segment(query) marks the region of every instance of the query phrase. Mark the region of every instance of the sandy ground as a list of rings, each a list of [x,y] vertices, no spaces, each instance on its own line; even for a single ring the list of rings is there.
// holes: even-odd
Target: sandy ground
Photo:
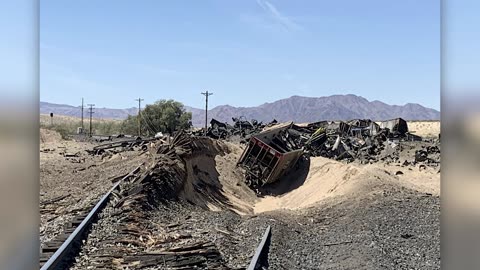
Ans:
[[[409,130],[409,131],[417,135],[424,137],[437,137],[440,132],[441,128],[440,121],[409,121],[407,122]]]
[[[436,196],[440,196],[440,174],[438,168],[426,166],[425,169],[410,165],[404,166],[397,163],[387,164],[382,162],[364,165],[356,163],[345,163],[321,157],[313,157],[307,161],[303,160],[301,168],[280,180],[272,186],[265,189],[266,193],[271,195],[258,196],[244,184],[242,170],[235,166],[243,150],[240,145],[221,141],[212,141],[216,150],[208,149],[201,155],[193,157],[187,162],[188,178],[182,196],[197,205],[206,206],[211,210],[218,211],[228,208],[242,215],[256,214],[264,212],[284,209],[295,210],[306,208],[326,200],[344,200],[348,197],[360,197],[365,195],[377,193],[389,185],[407,188],[422,193],[428,193]],[[415,151],[407,148],[404,153],[406,159],[412,159]],[[210,187],[199,192],[199,187]],[[215,192],[220,189],[220,193]]]
[[[269,257],[270,269],[439,269],[439,211],[440,175],[437,168],[431,167],[421,170],[417,166],[379,163],[364,165],[353,163],[348,164],[320,157],[303,159],[300,167],[268,190],[272,194],[259,197],[244,184],[242,170],[235,165],[243,150],[241,145],[211,139],[204,150],[184,161],[188,173],[178,203],[162,204],[145,219],[145,228],[155,228],[150,233],[157,236],[168,233],[198,240],[211,241],[220,252],[227,265],[232,269],[244,269],[252,256],[265,228],[272,225],[272,242]],[[137,151],[123,152],[107,159],[85,155],[83,150],[94,146],[87,143],[62,141],[56,133],[43,130],[41,137],[41,201],[67,195],[63,200],[41,207],[41,243],[52,239],[71,217],[97,200],[111,184],[111,178],[129,171],[144,159]],[[116,232],[123,223],[106,211],[94,228],[73,269],[95,268],[91,262],[108,253],[104,243],[124,237]],[[79,163],[70,161],[63,156],[63,152],[80,154],[78,158],[86,160]],[[165,269],[160,266],[148,269]]]
[[[205,144],[206,149],[200,154],[188,159],[186,162],[188,176],[182,192],[180,196],[197,205],[208,208],[213,211],[219,211],[226,208],[230,209],[240,214],[249,214],[253,213],[253,206],[256,200],[256,195],[244,182],[244,177],[242,172],[235,166],[243,150],[239,145],[228,142],[211,140],[211,144]]]
[[[281,209],[287,209],[291,210],[305,208],[328,198],[339,197],[345,195],[353,195],[366,194],[377,191],[382,185],[387,184],[404,186],[420,192],[428,193],[439,195],[440,191],[440,175],[436,169],[427,167],[425,170],[421,170],[417,167],[404,167],[379,163],[366,165],[353,164],[347,164],[321,157],[313,157],[310,161],[310,166],[308,174],[303,184],[299,187],[279,196],[266,196],[262,198],[255,204],[254,209],[255,213],[270,211]],[[301,181],[293,175],[286,178],[285,180],[290,182]],[[394,175],[400,170],[403,174],[399,175]]]

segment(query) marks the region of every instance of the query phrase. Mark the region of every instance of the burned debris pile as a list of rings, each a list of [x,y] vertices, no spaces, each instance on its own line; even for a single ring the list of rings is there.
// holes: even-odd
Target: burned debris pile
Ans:
[[[307,137],[310,133],[310,138],[304,145],[305,152],[311,156],[321,156],[338,160],[343,160],[352,161],[357,160],[362,163],[374,162],[388,158],[394,158],[399,141],[416,140],[421,140],[421,138],[408,132],[408,127],[406,121],[400,118],[385,121],[378,124],[368,119],[358,119],[345,122],[320,122],[307,125],[307,130],[301,129]]]
[[[407,123],[403,118],[398,118],[380,122],[376,122],[369,119],[356,119],[348,121],[321,121],[303,124],[287,123],[279,123],[275,120],[267,124],[254,120],[248,121],[243,117],[232,117],[233,125],[212,119],[206,133],[208,138],[204,138],[205,130],[198,130],[190,133],[180,132],[174,138],[167,136],[143,139],[139,137],[134,139],[118,139],[107,144],[98,145],[88,152],[94,155],[111,155],[123,151],[140,150],[145,153],[152,146],[157,149],[155,155],[163,154],[170,155],[179,151],[186,151],[192,147],[192,142],[201,143],[202,139],[215,139],[235,141],[246,144],[244,151],[236,164],[245,170],[245,182],[251,187],[259,187],[276,181],[298,166],[297,161],[302,158],[321,157],[348,162],[358,162],[362,164],[379,162],[390,163],[400,163],[402,158],[403,165],[411,165],[422,164],[426,166],[438,166],[440,161],[440,145],[439,140],[431,141],[430,145],[423,144],[421,149],[416,146],[407,145],[419,141],[424,141],[421,137],[409,132]],[[399,155],[404,149],[415,150],[415,154],[411,153],[409,157]],[[187,138],[191,138],[183,143],[191,146],[184,148],[172,147]]]
[[[278,122],[275,120],[267,124],[264,124],[254,119],[250,121],[246,120],[244,116],[236,118],[237,117],[232,117],[233,125],[226,123],[213,119],[210,121],[210,125],[207,129],[207,136],[216,139],[227,139],[233,136],[237,136],[241,138],[246,138],[248,139],[251,134],[255,134],[261,132],[263,128],[274,125]],[[203,136],[205,132],[204,128],[194,132],[193,134],[199,136]]]
[[[420,149],[415,151],[415,157],[414,162],[417,163],[425,163],[429,165],[438,165],[440,162],[440,149],[438,145],[432,145],[430,146],[425,146]]]
[[[158,204],[184,200],[201,208],[208,209],[208,205],[215,205],[218,209],[228,205],[227,199],[221,193],[221,188],[215,166],[215,156],[223,154],[222,144],[210,138],[193,136],[182,131],[178,131],[167,143],[160,140],[150,142],[145,155],[149,161],[141,177],[122,186],[125,192],[121,194],[125,201],[132,199],[136,202],[145,207]],[[127,204],[132,206],[132,201]]]
[[[414,141],[422,141],[422,138],[409,132],[407,123],[404,119],[398,118],[377,123],[369,119],[358,119],[347,121],[323,121],[306,124],[295,124],[277,125],[271,128],[266,128],[261,132],[251,136],[248,145],[238,162],[239,166],[245,168],[247,184],[254,187],[274,182],[292,168],[301,156],[312,157],[319,156],[337,160],[343,160],[349,162],[357,161],[363,164],[381,161],[388,163],[399,161],[403,143]],[[408,163],[414,164],[421,162],[437,165],[439,161],[440,149],[438,144],[416,151],[415,160]]]
[[[116,219],[115,228],[120,233],[121,239],[115,240],[115,246],[107,240],[100,251],[102,258],[112,258],[120,268],[136,269],[160,264],[170,269],[191,269],[211,267],[211,269],[223,269],[224,261],[216,246],[213,242],[192,234],[178,234],[175,229],[179,224],[172,226],[168,224],[158,229],[158,224],[150,223],[152,210],[166,206],[164,205],[179,203],[179,194],[184,187],[187,175],[184,159],[195,153],[198,142],[185,132],[178,132],[169,143],[161,143],[157,145],[152,145],[149,149],[152,158],[152,162],[143,166],[137,177],[128,180],[123,183],[115,194],[113,205]],[[115,259],[122,253],[121,259]]]
[[[186,175],[183,163],[179,160],[180,156],[190,152],[187,146],[189,142],[189,138],[181,133],[178,133],[170,144],[161,144],[156,147],[152,147],[150,151],[152,154],[152,163],[147,165],[140,177],[130,182],[126,181],[121,187],[118,197],[122,199],[116,204],[119,208],[123,205],[131,207],[137,204],[143,208],[155,205],[162,201],[175,199],[175,196],[181,188]]]
[[[86,150],[88,154],[93,155],[110,156],[114,154],[126,151],[133,151],[138,150],[145,151],[148,149],[148,145],[153,142],[161,142],[165,143],[167,138],[162,137],[148,138],[136,137],[132,138],[120,137],[115,139],[111,140],[111,142],[103,144],[97,145],[91,149]]]

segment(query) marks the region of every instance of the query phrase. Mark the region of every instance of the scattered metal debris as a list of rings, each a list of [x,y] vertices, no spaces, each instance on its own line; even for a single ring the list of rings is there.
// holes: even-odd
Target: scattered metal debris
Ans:
[[[246,171],[246,181],[249,186],[255,187],[274,182],[288,171],[292,169],[299,157],[304,153],[307,157],[318,156],[350,162],[357,161],[363,164],[381,161],[388,163],[400,161],[399,153],[403,148],[402,142],[415,141],[423,141],[420,136],[409,133],[407,122],[401,118],[389,120],[377,123],[369,119],[356,119],[348,121],[322,121],[306,124],[295,124],[291,123],[279,125],[270,128],[266,128],[258,134],[250,136],[248,145],[238,162]],[[434,145],[421,150],[417,150],[414,161],[404,161],[412,165],[421,162],[425,162],[429,164],[438,164],[440,157],[440,148]],[[243,122],[237,127],[249,126]]]
[[[267,124],[263,124],[263,123],[253,119],[249,121],[243,116],[237,118],[232,116],[233,125],[226,123],[213,119],[210,122],[210,126],[207,131],[207,136],[216,139],[227,139],[233,136],[237,136],[241,138],[248,138],[249,135],[256,134],[262,131],[263,128],[271,126],[276,124],[277,122],[275,119],[271,122]],[[200,136],[204,135],[204,129],[200,129],[192,133],[195,135]]]
[[[274,120],[266,125],[253,119],[249,121],[244,117],[232,117],[233,125],[212,119],[206,134],[213,139],[232,140],[234,136],[247,145],[236,165],[245,169],[245,181],[251,188],[257,188],[276,181],[294,168],[299,159],[303,154],[306,158],[319,156],[349,162],[355,161],[364,164],[382,161],[386,163],[400,163],[400,154],[406,142],[417,141],[423,141],[422,137],[416,135],[409,132],[408,125],[404,119],[398,118],[380,122],[376,122],[369,119],[355,119],[347,121],[320,121],[312,123],[302,124],[287,123],[279,124]],[[103,157],[124,151],[139,150],[146,151],[151,144],[157,145],[159,151],[168,151],[171,138],[158,133],[154,138],[143,139],[139,137],[130,139],[125,135],[110,136],[111,142],[94,147],[89,153]],[[402,166],[415,165],[420,163],[435,166],[439,166],[440,156],[439,139],[431,145],[415,151],[414,160],[404,160]],[[203,128],[190,133],[194,136],[201,136],[205,134]]]
[[[115,153],[123,151],[134,150],[134,148],[139,148],[146,151],[148,143],[154,140],[157,140],[162,137],[142,139],[141,137],[137,137],[133,139],[122,139],[116,140],[110,143],[103,144],[95,146],[92,150],[87,150],[88,153],[94,155],[100,155],[104,153],[109,150],[113,153]]]

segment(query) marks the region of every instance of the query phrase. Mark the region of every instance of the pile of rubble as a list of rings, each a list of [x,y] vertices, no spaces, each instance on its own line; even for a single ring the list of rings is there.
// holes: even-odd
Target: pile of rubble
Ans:
[[[85,151],[91,155],[101,155],[106,156],[126,151],[141,150],[145,151],[150,143],[156,141],[160,141],[165,142],[165,139],[157,137],[155,138],[148,138],[136,137],[132,139],[126,138],[121,137],[120,139],[116,139],[109,143],[101,144],[94,147],[91,149]]]
[[[302,138],[309,138],[302,145],[306,154],[313,156],[321,156],[338,160],[345,160],[350,161],[357,160],[363,163],[370,162],[374,162],[388,158],[395,158],[400,141],[421,141],[422,138],[408,132],[408,127],[406,121],[400,118],[381,122],[378,124],[369,119],[358,119],[345,122],[320,122],[309,124],[305,127],[294,126],[294,129],[302,134]]]
[[[345,160],[349,161],[358,160],[362,162],[367,162],[378,161],[383,158],[394,155],[395,151],[400,141],[422,141],[421,137],[408,132],[407,122],[400,118],[398,118],[378,123],[368,119],[357,119],[344,122],[342,121],[323,121],[301,125],[302,124],[291,124],[290,128],[283,130],[276,136],[278,139],[277,144],[282,145],[285,150],[292,151],[298,149],[302,149],[307,156],[320,156],[340,160]]]
[[[185,231],[179,233],[176,228],[180,226],[181,220],[171,220],[171,224],[160,224],[153,221],[156,212],[182,203],[179,199],[179,193],[184,187],[187,176],[187,170],[185,164],[185,158],[195,154],[197,144],[201,142],[182,132],[177,132],[168,143],[156,142],[149,147],[150,162],[141,166],[139,171],[123,182],[114,193],[111,206],[107,207],[95,230],[89,237],[89,241],[85,247],[87,251],[72,269],[83,269],[87,266],[93,265],[97,268],[136,269],[159,266],[163,269],[225,269],[225,261],[214,242],[208,240],[204,235]]]
[[[246,179],[250,186],[254,187],[274,182],[280,178],[292,168],[302,155],[307,157],[318,156],[350,162],[356,161],[363,164],[381,161],[388,163],[400,161],[400,155],[404,142],[422,141],[422,138],[409,132],[407,123],[404,119],[398,118],[377,123],[369,119],[358,119],[347,121],[323,121],[306,124],[296,124],[292,123],[277,125],[250,136],[249,142],[238,164],[246,170]],[[440,149],[438,145],[419,150],[415,153],[415,160],[410,163],[426,162],[430,164],[438,164],[440,160]]]
[[[254,119],[249,121],[244,117],[242,116],[238,118],[232,116],[233,125],[213,119],[210,121],[210,125],[207,129],[207,136],[216,139],[227,139],[233,136],[237,136],[241,138],[247,138],[248,140],[250,134],[256,134],[262,131],[266,127],[274,125],[278,122],[275,119],[268,124],[264,124]],[[201,136],[206,132],[204,128],[193,133],[194,135]]]
[[[435,165],[440,163],[440,150],[439,145],[432,145],[430,146],[424,146],[420,149],[415,151],[415,157],[414,161],[417,163],[420,163],[435,164]]]

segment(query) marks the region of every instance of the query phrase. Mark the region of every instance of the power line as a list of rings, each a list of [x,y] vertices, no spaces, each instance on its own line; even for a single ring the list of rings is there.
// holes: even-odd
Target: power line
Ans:
[[[82,96],[81,112],[81,122],[82,134],[84,131],[84,99]]]
[[[209,93],[208,90],[205,92],[200,93],[205,96],[206,100],[205,103],[206,101],[205,112],[205,129],[204,134],[206,137],[207,133],[207,121],[208,105],[208,96],[213,95],[213,93]]]
[[[151,133],[156,134],[155,130],[153,129],[147,120],[147,119],[144,115],[143,113],[141,116],[141,117],[144,121],[146,124],[146,126],[149,132],[153,132]]]
[[[155,135],[157,133],[156,129],[148,115],[142,114],[142,120],[143,118],[146,123],[147,123],[147,127],[154,132]]]
[[[141,124],[140,120],[141,106],[141,101],[145,100],[140,98],[134,100],[138,101],[138,115],[137,119],[138,127],[138,136],[142,135],[141,134]]]
[[[88,104],[86,105],[90,106],[89,111],[90,118],[89,127],[89,136],[92,137],[92,114],[94,113],[93,110],[93,106],[94,108],[95,104]]]

